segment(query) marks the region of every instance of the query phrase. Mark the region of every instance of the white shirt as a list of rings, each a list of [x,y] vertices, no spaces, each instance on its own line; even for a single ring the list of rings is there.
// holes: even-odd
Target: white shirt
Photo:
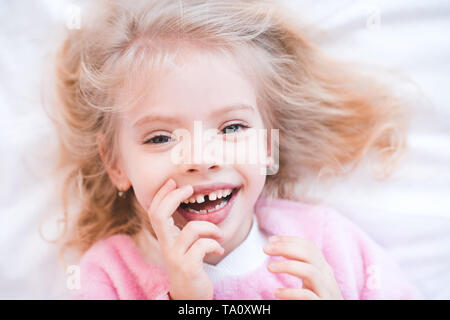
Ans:
[[[263,252],[263,248],[267,241],[267,236],[259,229],[256,217],[253,214],[253,222],[249,233],[244,241],[217,264],[213,265],[204,262],[203,264],[205,271],[209,276],[212,282],[214,283],[228,276],[237,276],[245,274],[259,268],[265,261],[269,257]]]

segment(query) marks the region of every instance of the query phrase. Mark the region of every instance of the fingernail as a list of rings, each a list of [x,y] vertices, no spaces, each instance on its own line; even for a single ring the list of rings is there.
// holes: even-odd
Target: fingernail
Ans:
[[[275,236],[272,236],[268,238],[269,242],[275,242],[279,240],[279,237]]]
[[[175,181],[173,179],[169,179],[166,184],[169,186],[175,185]]]
[[[272,244],[268,243],[264,246],[264,250],[269,251],[271,251],[272,250],[274,246]]]

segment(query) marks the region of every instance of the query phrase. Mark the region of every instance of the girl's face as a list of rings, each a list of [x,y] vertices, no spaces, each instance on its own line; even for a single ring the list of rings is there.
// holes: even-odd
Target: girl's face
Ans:
[[[201,125],[203,131],[217,129],[216,139],[222,139],[223,142],[233,140],[232,144],[241,143],[247,127],[258,130],[265,128],[257,106],[256,92],[249,81],[241,73],[236,63],[220,55],[204,55],[200,52],[192,51],[183,56],[186,63],[179,67],[167,71],[154,85],[148,94],[132,108],[124,112],[120,122],[120,158],[118,166],[113,174],[117,185],[132,185],[136,196],[142,207],[148,210],[155,195],[168,179],[172,178],[179,187],[189,184],[193,186],[195,197],[197,187],[213,184],[228,184],[239,189],[230,205],[228,212],[217,217],[213,214],[206,220],[216,224],[224,234],[223,248],[231,249],[245,239],[251,225],[254,205],[263,188],[266,177],[261,171],[266,167],[261,162],[239,161],[220,163],[204,160],[203,155],[208,143],[195,136],[194,131],[195,122]],[[173,160],[172,150],[179,142],[174,134],[175,129],[185,129],[191,135],[191,156],[200,151],[201,164],[186,160],[180,164]],[[200,214],[183,215],[176,211],[173,216],[175,223],[181,228],[191,220],[202,219]],[[267,156],[267,141],[259,145]],[[211,189],[206,189],[198,193],[209,194]],[[195,148],[193,144],[200,144],[202,149]],[[218,185],[214,189],[227,189]]]

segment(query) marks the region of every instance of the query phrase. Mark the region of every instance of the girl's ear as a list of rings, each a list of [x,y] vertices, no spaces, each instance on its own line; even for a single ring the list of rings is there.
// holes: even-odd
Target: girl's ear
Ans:
[[[122,191],[126,191],[130,188],[131,184],[122,167],[119,160],[117,160],[110,165],[106,160],[106,155],[105,157],[107,147],[104,141],[104,137],[102,133],[98,133],[97,137],[97,141],[98,149],[102,162],[105,168],[112,183],[116,186],[118,190]]]

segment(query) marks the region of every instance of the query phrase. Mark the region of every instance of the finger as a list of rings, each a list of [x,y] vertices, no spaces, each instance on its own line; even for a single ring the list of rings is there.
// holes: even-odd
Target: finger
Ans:
[[[172,190],[176,187],[176,183],[173,179],[169,179],[158,191],[155,195],[153,199],[149,209],[148,208],[148,213],[150,214],[154,213],[159,206],[160,203],[163,198]]]
[[[273,261],[268,264],[268,270],[274,273],[287,273],[302,279],[303,288],[311,290],[319,296],[326,294],[325,289],[325,284],[322,283],[320,270],[314,266],[308,263],[303,262],[294,260],[276,260],[278,261]]]
[[[209,253],[214,253],[220,255],[224,253],[224,248],[215,240],[208,238],[200,238],[193,244],[186,254],[186,260],[191,261],[195,264],[195,267],[202,267],[202,265],[205,255]]]
[[[177,226],[175,226],[172,216],[182,201],[189,197],[193,192],[192,186],[189,185],[182,188],[178,188],[169,192],[166,197],[162,199],[160,205],[152,215],[151,223],[156,235],[157,235],[158,239],[162,241],[164,245],[169,245],[173,242],[180,231]]]
[[[315,293],[310,290],[306,289],[288,288],[280,288],[275,290],[275,296],[280,299],[289,300],[318,300],[320,299]]]
[[[308,240],[296,237],[285,236],[269,237],[269,241],[264,248],[265,253],[272,256],[282,256],[287,258],[301,261],[309,263],[314,265],[320,269],[324,271],[328,264],[319,248],[312,242]]]
[[[212,237],[218,240],[222,238],[223,234],[219,227],[214,224],[210,222],[204,221],[189,221],[184,227],[179,234],[176,240],[175,239],[174,247],[181,251],[179,253],[185,254],[193,244],[197,240],[201,238],[208,237]]]

